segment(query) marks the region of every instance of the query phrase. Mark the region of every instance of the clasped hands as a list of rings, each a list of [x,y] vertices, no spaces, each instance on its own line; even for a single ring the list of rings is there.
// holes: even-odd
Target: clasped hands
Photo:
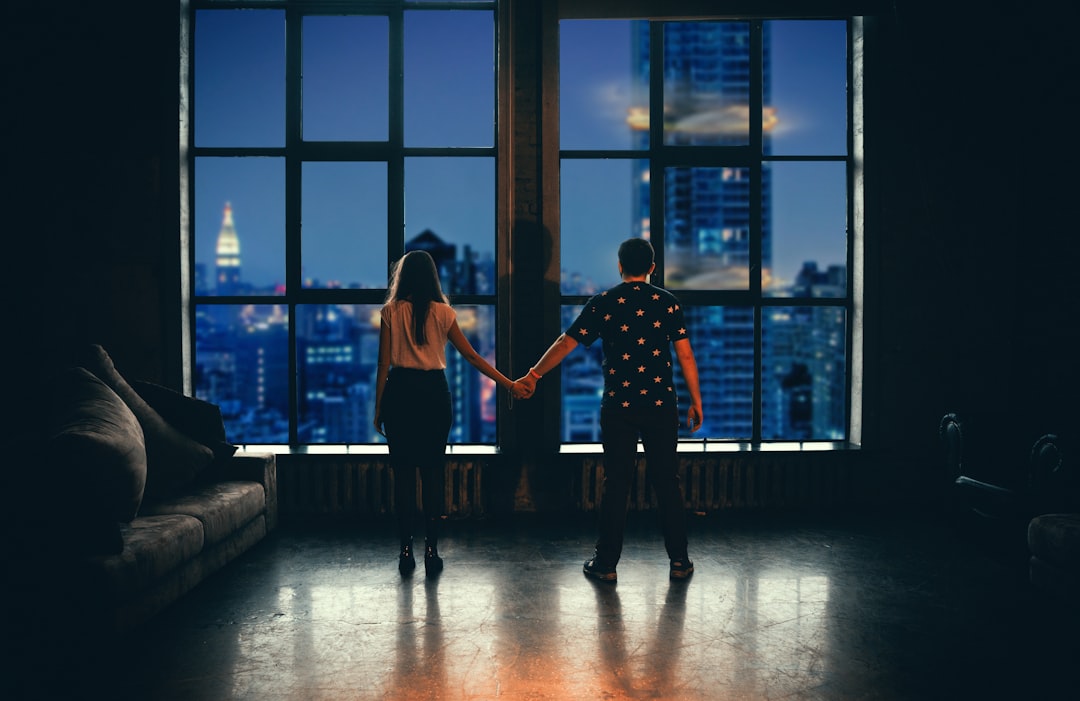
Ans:
[[[531,374],[527,373],[524,376],[514,381],[511,390],[512,396],[516,399],[529,399],[535,392],[537,381]]]

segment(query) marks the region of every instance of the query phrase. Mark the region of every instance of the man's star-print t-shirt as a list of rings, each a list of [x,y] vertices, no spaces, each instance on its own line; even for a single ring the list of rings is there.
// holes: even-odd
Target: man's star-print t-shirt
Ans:
[[[580,343],[590,347],[599,337],[603,339],[604,408],[644,409],[649,408],[678,408],[673,379],[671,343],[688,337],[683,311],[676,297],[664,289],[642,282],[624,282],[590,299],[565,334]]]

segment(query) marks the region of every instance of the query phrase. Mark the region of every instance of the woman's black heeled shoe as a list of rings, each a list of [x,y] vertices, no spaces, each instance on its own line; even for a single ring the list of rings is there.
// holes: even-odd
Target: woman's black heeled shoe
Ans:
[[[398,568],[401,575],[406,576],[412,574],[416,567],[416,563],[413,551],[412,540],[402,545],[399,557],[399,563]]]
[[[443,568],[443,560],[438,554],[436,545],[430,543],[426,545],[424,559],[426,575],[429,577],[435,576],[441,572]]]

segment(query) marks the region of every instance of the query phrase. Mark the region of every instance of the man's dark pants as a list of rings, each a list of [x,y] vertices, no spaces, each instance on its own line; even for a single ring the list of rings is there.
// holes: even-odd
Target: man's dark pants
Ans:
[[[604,455],[604,480],[600,506],[599,533],[596,549],[598,564],[615,567],[621,555],[629,492],[633,477],[639,436],[645,451],[647,481],[656,496],[666,550],[670,559],[683,559],[687,557],[687,537],[684,502],[677,469],[677,454],[678,418],[677,407],[633,411],[616,407],[601,409],[601,424]]]

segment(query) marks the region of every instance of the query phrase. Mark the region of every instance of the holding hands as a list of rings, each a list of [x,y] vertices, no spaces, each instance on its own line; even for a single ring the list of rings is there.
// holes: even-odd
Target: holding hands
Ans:
[[[529,373],[513,382],[512,393],[515,399],[529,399],[534,394],[536,386],[536,378]]]
[[[534,394],[537,383],[541,376],[535,370],[535,368],[530,368],[530,372],[513,382],[511,390],[512,394],[515,399],[529,399]]]

